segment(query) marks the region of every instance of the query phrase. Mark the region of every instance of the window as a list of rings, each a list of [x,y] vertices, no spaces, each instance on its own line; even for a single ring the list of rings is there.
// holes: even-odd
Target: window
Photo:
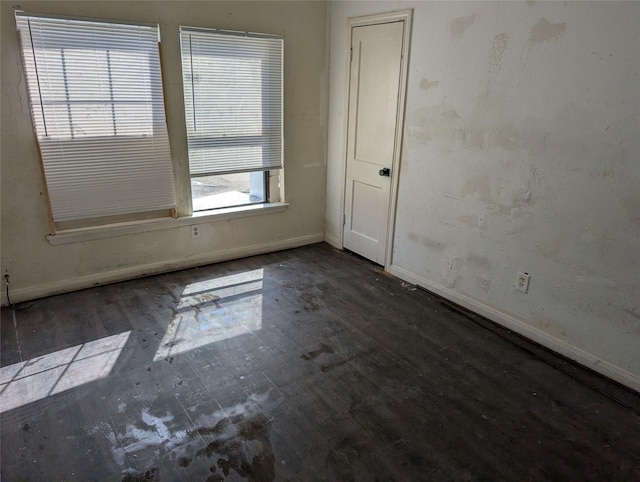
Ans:
[[[268,173],[282,168],[282,67],[283,45],[282,39],[274,36],[181,27],[182,62],[189,163],[194,211],[264,202],[268,200]]]
[[[56,227],[73,227],[104,223],[130,214],[135,218],[169,215],[176,206],[173,174],[164,108],[158,44],[158,25],[139,25],[38,16],[16,12],[33,120],[42,158],[52,217]]]

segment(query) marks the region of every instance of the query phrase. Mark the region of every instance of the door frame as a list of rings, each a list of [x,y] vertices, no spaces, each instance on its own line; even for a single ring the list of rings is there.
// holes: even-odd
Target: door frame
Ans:
[[[396,22],[403,22],[402,57],[400,71],[400,82],[398,96],[398,112],[397,110],[393,157],[391,167],[391,182],[389,198],[389,215],[386,233],[386,245],[384,261],[384,269],[387,270],[392,263],[393,243],[395,228],[395,220],[401,156],[402,152],[408,71],[413,9],[357,17],[351,17],[347,19],[347,36],[348,42],[346,56],[345,109],[343,127],[343,162],[341,192],[341,211],[343,218],[343,223],[339,232],[339,248],[344,249],[344,231],[346,183],[347,179],[348,133],[351,67],[352,31],[354,27],[368,26]]]

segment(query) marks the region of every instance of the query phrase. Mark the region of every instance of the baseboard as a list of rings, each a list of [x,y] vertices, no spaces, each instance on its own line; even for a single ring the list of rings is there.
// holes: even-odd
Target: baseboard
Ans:
[[[474,299],[432,282],[405,269],[395,265],[391,265],[388,270],[393,275],[424,288],[444,298],[476,313],[554,351],[559,353],[598,373],[618,382],[640,393],[640,377],[611,363],[531,326],[512,316],[482,303]]]
[[[36,285],[23,288],[12,289],[10,295],[12,303],[17,303],[53,295],[136,278],[219,262],[303,246],[324,241],[324,233],[311,235],[223,250],[176,259],[136,266],[64,280]],[[6,294],[2,293],[2,306],[8,303]]]
[[[324,241],[333,247],[334,247],[338,249],[342,249],[342,245],[341,245],[339,237],[334,235],[329,234],[325,234],[324,239]]]

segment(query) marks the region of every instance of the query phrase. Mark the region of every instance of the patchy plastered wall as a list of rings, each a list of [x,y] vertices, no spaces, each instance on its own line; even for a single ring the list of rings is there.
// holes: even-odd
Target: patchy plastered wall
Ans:
[[[15,296],[12,301],[147,273],[314,242],[323,239],[326,145],[327,75],[326,48],[327,6],[325,2],[167,2],[163,1],[1,2],[2,37],[1,162],[1,273],[9,273],[11,291]],[[200,225],[200,238],[191,239],[189,226],[51,247],[44,236],[49,232],[37,147],[34,139],[13,11],[14,7],[30,12],[109,19],[159,23],[161,28],[163,74],[168,127],[181,207],[188,192],[188,168],[179,43],[179,25],[185,25],[269,33],[283,35],[285,52],[284,171],[286,201],[291,204],[285,212]]]
[[[342,184],[344,168],[344,102],[348,43],[346,18],[413,7],[414,14],[403,147],[391,272],[429,288],[513,328],[636,389],[640,389],[640,82],[640,2],[333,2],[330,7],[331,36],[330,96],[326,240],[340,246]],[[518,270],[532,275],[527,295],[513,289]]]

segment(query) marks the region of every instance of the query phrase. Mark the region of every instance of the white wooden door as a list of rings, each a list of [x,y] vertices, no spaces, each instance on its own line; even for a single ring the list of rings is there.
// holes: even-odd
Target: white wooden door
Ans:
[[[384,266],[390,213],[391,176],[395,176],[394,168],[398,165],[398,160],[393,158],[396,154],[396,128],[400,111],[399,98],[402,62],[404,21],[353,27],[351,28],[351,64],[350,68],[345,200],[344,247]]]

